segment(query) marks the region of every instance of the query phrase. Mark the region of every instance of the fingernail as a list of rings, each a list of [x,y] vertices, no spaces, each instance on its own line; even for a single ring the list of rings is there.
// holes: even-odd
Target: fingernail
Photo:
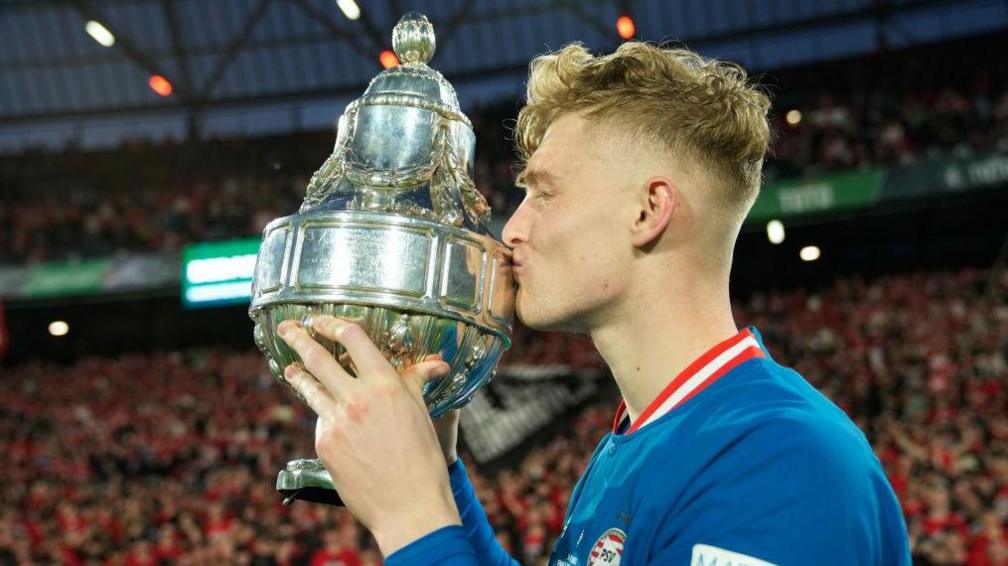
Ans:
[[[286,339],[290,333],[292,327],[294,323],[291,321],[283,321],[278,325],[277,330],[278,334],[283,338]]]
[[[292,363],[287,366],[284,370],[284,378],[289,381],[298,375],[299,369],[296,365]]]

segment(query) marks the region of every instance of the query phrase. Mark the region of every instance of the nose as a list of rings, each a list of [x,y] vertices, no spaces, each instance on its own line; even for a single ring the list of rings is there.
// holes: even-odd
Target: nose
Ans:
[[[502,231],[502,238],[504,244],[513,249],[526,240],[528,231],[528,216],[526,212],[525,199],[524,199],[508,220],[505,225]]]

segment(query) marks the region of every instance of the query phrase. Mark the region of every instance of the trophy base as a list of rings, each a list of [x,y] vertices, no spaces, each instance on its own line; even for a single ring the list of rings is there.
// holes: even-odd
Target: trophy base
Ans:
[[[289,506],[296,500],[339,506],[345,506],[333,485],[330,475],[319,459],[298,459],[289,461],[284,469],[279,472],[276,484],[277,491],[284,496],[283,504]]]

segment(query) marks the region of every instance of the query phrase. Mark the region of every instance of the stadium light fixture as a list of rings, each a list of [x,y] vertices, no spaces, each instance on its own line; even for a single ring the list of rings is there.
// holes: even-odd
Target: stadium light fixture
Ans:
[[[617,20],[616,24],[617,30],[621,38],[625,40],[631,39],[636,34],[636,28],[634,20],[628,15],[622,15]]]
[[[785,231],[784,224],[779,220],[774,219],[768,222],[766,227],[767,237],[772,244],[779,244],[783,242],[785,238]]]
[[[115,42],[115,37],[107,28],[97,21],[90,20],[85,23],[85,30],[96,42],[105,47],[111,47]]]
[[[793,110],[788,111],[785,118],[788,125],[792,127],[796,127],[800,123],[802,119],[802,115],[800,111],[796,109],[791,109]]]
[[[803,247],[800,251],[800,257],[803,261],[808,262],[815,261],[820,258],[821,250],[816,246],[812,245]]]
[[[381,52],[379,58],[380,62],[385,69],[388,69],[399,65],[399,60],[395,53],[391,50],[386,49]]]
[[[51,322],[48,326],[48,330],[51,335],[57,337],[63,336],[67,334],[69,330],[69,325],[64,321],[60,320],[56,320]]]
[[[156,93],[163,97],[166,97],[172,94],[173,88],[170,82],[165,78],[159,75],[152,75],[149,79],[148,83],[150,88]]]
[[[350,20],[356,20],[361,16],[360,8],[354,0],[337,0],[337,5],[344,15]]]

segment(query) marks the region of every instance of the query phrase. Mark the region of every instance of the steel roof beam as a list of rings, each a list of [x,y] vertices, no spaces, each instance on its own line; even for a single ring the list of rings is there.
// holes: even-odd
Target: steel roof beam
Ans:
[[[137,47],[129,37],[120,30],[115,28],[110,22],[99,14],[85,0],[70,0],[71,4],[88,20],[94,20],[99,22],[115,36],[117,48],[121,50],[131,59],[152,74],[160,75],[167,78],[169,77],[157,62],[151,58],[141,49]],[[180,84],[176,89],[177,99],[178,103],[187,103],[193,93]]]
[[[367,36],[371,38],[375,48],[379,51],[383,50],[391,46],[391,35],[382,32],[376,24],[367,9],[362,8],[360,11],[360,20],[363,25],[366,32]]]
[[[330,38],[348,43],[356,52],[367,60],[374,61],[379,54],[361,43],[359,35],[353,32],[348,28],[344,28],[335,21],[330,14],[322,10],[311,4],[306,0],[290,0],[297,7],[319,24],[323,25],[331,34]]]
[[[475,4],[475,0],[467,0],[451,17],[445,26],[444,31],[439,33],[438,48],[443,52],[445,48],[450,42],[455,35],[458,29],[467,18]]]
[[[781,24],[772,24],[734,30],[701,38],[685,38],[693,49],[721,42],[767,35],[772,32],[804,30],[812,31],[858,21],[873,22],[878,26],[877,5],[861,6],[827,16],[812,16]],[[162,103],[145,105],[107,105],[84,110],[67,108],[41,113],[32,111],[0,114],[0,124],[44,121],[48,118],[86,117],[147,110],[156,111],[173,108],[174,104]],[[226,106],[238,104],[251,105],[282,101],[359,93],[362,82],[334,86],[326,86],[310,91],[296,89],[263,95],[242,95],[203,100],[204,104]],[[304,0],[290,0],[330,31],[332,36],[312,35],[320,41],[324,39],[345,41],[370,61],[374,61],[375,54],[365,48],[362,34],[337,24],[331,14],[319,18],[312,10],[325,14]],[[527,70],[527,60],[516,61],[512,63],[503,63],[495,68],[477,67],[453,70],[446,73],[452,80],[504,72],[521,72]],[[160,71],[153,51],[141,52],[128,38],[117,32],[120,48],[135,61],[151,72]],[[910,0],[899,4],[888,2],[889,15],[904,14],[931,7],[951,4],[952,0]],[[251,40],[238,34],[227,48],[234,52],[249,45],[284,45],[300,43],[311,34],[299,34],[299,38],[269,42]],[[506,13],[496,8],[482,11],[470,10],[459,21],[459,25],[496,18],[505,19],[515,14],[513,9]],[[64,0],[69,2],[90,19],[99,19],[91,6],[97,3],[83,0]],[[562,9],[561,4],[530,4],[519,12],[529,14]],[[38,4],[31,2],[0,3],[0,10],[51,4],[45,0],[39,0]],[[167,102],[188,106],[193,104],[189,93],[182,93],[184,85],[179,84],[179,96]],[[209,52],[220,53],[220,45],[211,49],[190,47],[186,54],[190,57],[197,53]],[[599,4],[597,0],[585,0],[586,5]],[[104,2],[105,6],[114,5],[118,2]],[[561,0],[569,4],[574,0]],[[11,68],[9,64],[0,67]]]
[[[260,0],[239,30],[234,35],[230,41],[200,90],[200,98],[209,98],[231,64],[249,40],[254,29],[262,19],[272,0]]]
[[[182,38],[174,3],[169,0],[160,0],[161,8],[169,29],[169,33],[171,38],[173,51],[178,65],[180,75],[179,78],[180,83],[186,91],[191,92],[195,91],[185,44]]]

